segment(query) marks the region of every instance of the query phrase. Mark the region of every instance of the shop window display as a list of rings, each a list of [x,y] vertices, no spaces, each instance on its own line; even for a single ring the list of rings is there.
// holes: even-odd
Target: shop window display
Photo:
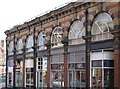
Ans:
[[[23,83],[23,73],[22,66],[20,65],[24,64],[20,61],[17,61],[16,64],[16,87],[22,87]]]
[[[81,58],[78,56],[81,54],[77,53],[71,53],[69,56],[68,72],[68,83],[69,87],[76,87],[74,88],[78,87],[76,88],[81,88],[85,87],[85,62],[82,58],[81,60],[77,58]]]
[[[54,87],[52,88],[57,87],[64,87],[64,59],[63,55],[54,55],[53,57],[52,55],[51,66],[51,87]]]
[[[14,78],[13,73],[13,66],[14,62],[13,64],[13,59],[9,59],[8,62],[8,68],[7,79],[8,77],[7,82],[7,86],[9,87],[13,87],[13,76]]]
[[[34,87],[34,83],[32,82],[34,82],[34,78],[33,73],[33,71],[34,73],[33,68],[26,68],[26,87]]]

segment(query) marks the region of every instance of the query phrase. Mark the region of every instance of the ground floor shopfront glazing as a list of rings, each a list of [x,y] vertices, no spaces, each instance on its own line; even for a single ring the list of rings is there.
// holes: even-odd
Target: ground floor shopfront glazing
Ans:
[[[67,65],[65,65],[64,64],[64,56],[65,55],[61,54],[52,55],[50,60],[51,65],[50,66],[50,87],[64,87],[65,82],[66,82],[64,78],[65,73],[64,68],[67,66],[68,70],[67,69],[68,79],[68,83],[67,81],[68,87],[85,87],[86,80],[85,71],[85,57],[83,57],[81,58],[82,55],[85,55],[85,53],[76,52],[72,52],[67,55]],[[113,87],[114,85],[114,57],[113,50],[103,49],[105,50],[100,49],[102,50],[92,50],[90,56],[91,56],[90,59],[90,87]],[[25,80],[25,85],[24,87],[34,87],[34,63],[33,59],[26,59],[25,62],[25,67],[23,67],[23,61],[21,60],[16,62],[16,75],[15,73],[16,78],[15,83],[16,87],[23,87],[23,80],[24,82]],[[41,87],[47,87],[47,72],[48,74],[47,67],[47,57],[40,57],[36,58],[36,87],[40,88]],[[13,64],[13,60],[9,60],[8,63],[8,68],[9,70],[7,75],[8,77],[7,83],[8,87],[13,87],[13,66],[9,64]],[[23,68],[25,68],[25,75],[22,74],[24,74],[23,72]],[[23,79],[23,75],[24,76],[25,79]]]

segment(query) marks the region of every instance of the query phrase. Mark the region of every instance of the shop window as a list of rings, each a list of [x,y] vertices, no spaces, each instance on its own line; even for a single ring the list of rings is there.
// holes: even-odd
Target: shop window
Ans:
[[[82,57],[81,59],[81,54],[76,52],[77,53],[71,53],[69,54],[68,69],[68,86],[74,88],[72,87],[83,88],[85,87],[85,59],[84,61]]]
[[[23,38],[19,38],[17,42],[17,53],[22,53],[23,46],[22,39]]]
[[[44,46],[45,38],[42,36],[44,35],[42,31],[41,31],[38,36],[38,41],[37,39],[38,42],[38,46],[40,51],[41,50],[46,49],[45,44]]]
[[[96,60],[92,61],[92,67],[102,67],[102,61],[100,60]]]
[[[37,61],[38,65],[38,67],[37,65],[39,71],[41,69],[42,70],[43,63],[43,59],[42,58],[38,58],[38,63]]]
[[[26,42],[26,51],[29,52],[33,51],[33,48],[32,47],[34,46],[34,42],[33,35],[29,35]]]
[[[8,63],[8,67],[7,78],[7,86],[9,87],[13,87],[13,76],[14,78],[13,73],[13,67],[14,63],[13,59],[10,59],[6,62]]]
[[[84,23],[78,20],[76,21],[74,21],[70,27],[69,36],[69,43],[70,45],[75,44],[77,44],[84,43],[84,39],[83,41],[82,36],[85,36],[85,29],[83,24]]]
[[[56,47],[63,46],[62,42],[60,41],[62,41],[63,33],[63,28],[59,26],[58,26],[56,27],[55,27],[52,33],[51,39],[52,47]]]
[[[90,75],[91,79],[90,77],[91,81],[91,87],[96,88],[109,88],[113,89],[114,85],[114,61],[111,57],[112,54],[113,56],[113,52],[109,51],[110,50],[106,51],[102,50],[101,52],[95,52],[91,53],[91,57],[92,55],[91,60],[91,77]],[[99,59],[98,57],[99,55]]]
[[[34,72],[34,68],[26,68],[26,87],[33,87],[35,85],[33,84],[34,78],[33,74]]]
[[[22,68],[23,62],[19,60],[17,60],[16,63],[16,76],[15,74],[16,78],[16,82],[15,80],[16,84],[16,87],[23,87],[23,66]]]
[[[104,60],[104,67],[114,67],[114,61],[112,60]]]
[[[51,87],[54,87],[52,88],[57,87],[64,87],[64,59],[63,55],[53,55],[51,58]]]
[[[96,17],[92,26],[92,31],[91,31],[93,36],[92,39],[94,41],[100,40],[111,39],[113,37],[111,33],[110,35],[110,31],[113,30],[113,26],[114,28],[113,24],[112,19],[109,14],[108,14],[104,12],[102,13],[101,13]]]

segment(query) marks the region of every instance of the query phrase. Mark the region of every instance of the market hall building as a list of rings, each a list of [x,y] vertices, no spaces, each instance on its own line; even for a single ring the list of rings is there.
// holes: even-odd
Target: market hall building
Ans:
[[[44,14],[29,21],[22,23],[24,24],[14,26],[12,29],[5,31],[6,36],[6,58],[7,72],[6,87],[39,87],[37,88],[44,87],[87,87],[116,87],[120,88],[120,30],[120,2],[71,2],[61,7]]]

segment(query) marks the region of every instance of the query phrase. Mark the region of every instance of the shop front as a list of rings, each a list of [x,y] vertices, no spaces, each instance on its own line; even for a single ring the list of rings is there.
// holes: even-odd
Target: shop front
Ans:
[[[114,52],[111,50],[94,50],[96,51],[92,51],[91,54],[90,69],[91,73],[90,71],[91,74],[89,75],[91,75],[90,80],[90,86],[93,87],[102,88],[100,87],[109,88],[114,88]]]

